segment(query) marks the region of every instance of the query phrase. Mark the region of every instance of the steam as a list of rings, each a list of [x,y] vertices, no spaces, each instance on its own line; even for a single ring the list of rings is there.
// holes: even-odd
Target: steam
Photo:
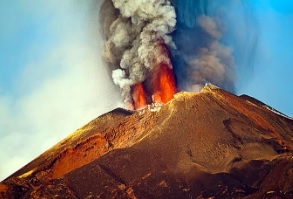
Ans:
[[[163,40],[166,45],[171,48],[176,48],[169,34],[174,30],[176,23],[176,16],[174,7],[166,0],[112,0],[112,2],[106,0],[101,8],[105,10],[104,12],[112,13],[113,19],[101,18],[102,26],[110,29],[103,31],[106,41],[103,56],[106,62],[113,70],[112,74],[113,80],[116,85],[120,86],[125,102],[131,102],[132,100],[130,94],[131,86],[139,82],[144,81],[154,65],[153,66],[152,60],[157,59],[170,60],[163,57],[167,55],[157,53],[156,45],[159,40]]]

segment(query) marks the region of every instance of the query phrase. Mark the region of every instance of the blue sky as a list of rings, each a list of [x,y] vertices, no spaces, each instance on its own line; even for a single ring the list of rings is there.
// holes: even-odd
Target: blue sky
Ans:
[[[264,102],[282,112],[292,117],[293,115],[293,86],[292,88],[293,82],[293,41],[292,37],[293,33],[293,1],[287,0],[255,0],[254,2],[255,16],[257,21],[258,31],[257,35],[258,41],[256,52],[254,67],[251,76],[238,90],[239,93],[246,93]]]
[[[40,0],[29,0],[25,1],[17,0],[0,0],[0,7],[0,146],[0,162],[6,162],[0,165],[0,181],[12,173],[76,129],[85,124],[92,119],[118,106],[120,99],[119,93],[114,85],[101,60],[101,54],[102,42],[99,36],[98,6],[100,1],[90,0],[82,3],[75,0],[52,0],[48,1]],[[288,115],[293,117],[293,65],[293,22],[293,0],[251,0],[249,6],[252,16],[248,21],[246,29],[237,28],[237,21],[232,20],[230,25],[239,29],[239,42],[245,42],[242,38],[250,28],[256,28],[257,45],[254,52],[253,66],[251,72],[244,75],[245,70],[239,70],[237,88],[237,94],[248,94],[262,101]],[[231,10],[230,17],[236,14],[238,10]]]
[[[8,0],[0,0],[0,7],[0,142],[0,161],[6,163],[0,165],[0,181],[21,167],[75,130],[101,114],[109,111],[118,106],[120,97],[118,92],[101,60],[101,52],[102,44],[99,32],[99,24],[98,13],[100,1],[89,0],[85,3],[73,0],[52,0],[48,1],[40,0],[29,0],[25,1],[19,0],[12,1]]]

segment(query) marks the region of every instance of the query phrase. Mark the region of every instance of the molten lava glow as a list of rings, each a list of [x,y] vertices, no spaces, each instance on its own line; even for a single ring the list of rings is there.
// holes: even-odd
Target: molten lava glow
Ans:
[[[154,61],[154,66],[155,66],[152,71],[152,84],[153,90],[152,101],[155,103],[166,103],[173,98],[173,96],[176,92],[176,85],[174,73],[172,69],[173,68],[171,62],[169,53],[167,48],[163,40],[159,40],[158,42],[157,40],[157,55],[155,60]]]
[[[148,104],[153,103],[157,103],[164,104],[171,100],[176,92],[177,91],[174,73],[172,67],[170,56],[167,48],[163,40],[158,40],[156,43],[156,47],[153,52],[149,57],[151,62],[153,66],[148,77],[144,82],[135,84],[132,88],[133,107],[135,110],[143,108]]]
[[[173,98],[173,97],[176,92],[176,86],[175,79],[173,71],[167,64],[163,63],[162,63],[157,66],[158,68],[158,72],[156,69],[156,74],[153,75],[153,94],[152,98],[153,102],[158,103],[166,103]]]
[[[147,105],[146,98],[145,90],[144,89],[142,83],[139,83],[135,84],[132,88],[132,93],[134,109],[137,110],[143,108]]]

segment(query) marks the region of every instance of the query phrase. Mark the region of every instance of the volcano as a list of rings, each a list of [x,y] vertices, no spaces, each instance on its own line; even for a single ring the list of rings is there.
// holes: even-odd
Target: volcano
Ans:
[[[261,102],[246,95],[237,96],[211,85],[207,85],[198,93],[177,93],[168,103],[161,105],[156,103],[148,106],[138,111],[130,111],[122,109],[116,109],[95,119],[63,140],[0,183],[0,198],[293,198],[293,120]]]

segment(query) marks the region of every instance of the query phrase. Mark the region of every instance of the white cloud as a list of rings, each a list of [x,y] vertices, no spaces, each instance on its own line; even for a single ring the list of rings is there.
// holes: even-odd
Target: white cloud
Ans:
[[[22,9],[30,12],[33,17],[44,18],[33,31],[44,30],[44,34],[34,40],[26,51],[28,61],[23,66],[20,79],[13,80],[18,83],[18,98],[10,97],[10,93],[6,90],[0,97],[0,137],[0,163],[0,181],[17,170],[76,129],[85,124],[99,115],[117,107],[120,100],[120,96],[101,60],[100,51],[102,45],[98,30],[98,5],[91,1],[84,3],[69,1],[44,1],[30,0]]]

